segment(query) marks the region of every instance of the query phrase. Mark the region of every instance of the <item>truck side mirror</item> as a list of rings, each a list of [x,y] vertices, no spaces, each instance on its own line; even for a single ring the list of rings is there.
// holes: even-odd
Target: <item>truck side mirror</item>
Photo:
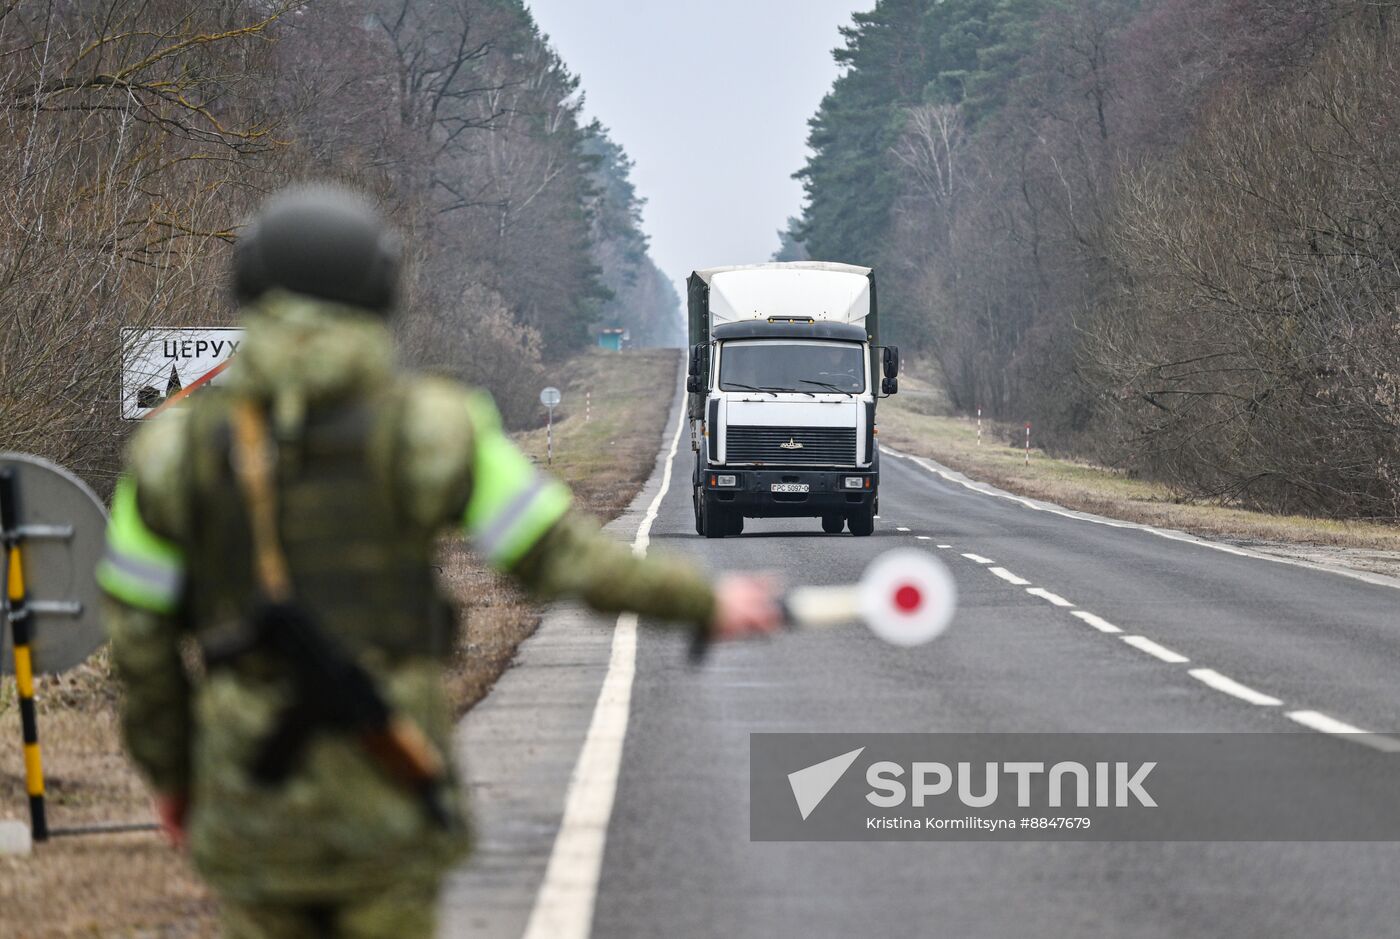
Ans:
[[[882,380],[881,386],[882,392],[886,396],[896,394],[898,390],[898,383],[897,378],[891,377],[887,377]]]
[[[694,345],[690,349],[687,372],[686,387],[687,392],[693,394],[701,391],[699,373],[700,373],[702,348],[700,345]]]
[[[883,372],[886,380],[892,380],[898,377],[900,369],[900,356],[898,348],[894,346],[885,346],[883,352]],[[892,390],[887,393],[894,393]]]

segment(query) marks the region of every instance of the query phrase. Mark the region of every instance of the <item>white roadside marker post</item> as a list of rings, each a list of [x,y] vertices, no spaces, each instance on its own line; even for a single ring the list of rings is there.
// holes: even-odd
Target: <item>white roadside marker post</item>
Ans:
[[[982,442],[982,410],[979,406],[977,409],[977,446],[980,447]]]
[[[560,403],[562,396],[558,389],[551,386],[541,390],[539,400],[548,410],[547,428],[547,465],[552,466],[552,417],[553,409]]]
[[[1025,466],[1029,467],[1029,455],[1030,443],[1031,423],[1026,421],[1025,428]]]
[[[591,389],[586,394],[585,423],[588,423],[591,419]]]

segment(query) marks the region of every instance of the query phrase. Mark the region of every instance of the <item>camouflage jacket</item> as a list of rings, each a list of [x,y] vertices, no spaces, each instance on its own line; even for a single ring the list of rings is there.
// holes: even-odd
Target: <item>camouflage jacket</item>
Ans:
[[[466,833],[434,831],[416,802],[372,766],[352,742],[327,734],[309,749],[301,767],[288,782],[272,789],[249,781],[247,767],[252,750],[269,732],[288,695],[284,686],[249,681],[240,672],[187,669],[186,645],[197,628],[186,591],[191,575],[190,437],[184,430],[217,396],[191,401],[147,423],[132,441],[127,472],[117,489],[100,581],[109,597],[107,614],[114,666],[125,693],[121,719],[128,750],[157,791],[191,793],[190,843],[195,862],[216,887],[232,897],[332,897],[384,882],[385,874],[433,876],[467,849]],[[434,531],[460,530],[491,564],[509,573],[539,599],[574,597],[603,612],[626,610],[688,624],[708,622],[714,607],[709,584],[683,565],[638,557],[571,509],[567,489],[537,471],[504,434],[488,397],[441,378],[406,379],[396,374],[389,331],[378,317],[282,293],[247,311],[245,339],[227,377],[231,394],[265,402],[273,428],[298,421],[321,406],[398,382],[407,382],[390,478],[403,490],[394,495],[415,524]],[[444,754],[450,752],[451,720],[436,656],[360,658],[394,707],[417,722]]]

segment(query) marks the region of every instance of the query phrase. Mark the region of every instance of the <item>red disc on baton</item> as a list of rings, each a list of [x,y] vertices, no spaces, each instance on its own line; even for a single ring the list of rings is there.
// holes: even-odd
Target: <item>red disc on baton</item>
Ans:
[[[943,564],[929,553],[911,548],[890,550],[878,557],[867,567],[859,586],[859,607],[862,618],[878,637],[894,645],[911,646],[928,642],[942,633],[950,623],[956,604],[956,587],[951,575]]]

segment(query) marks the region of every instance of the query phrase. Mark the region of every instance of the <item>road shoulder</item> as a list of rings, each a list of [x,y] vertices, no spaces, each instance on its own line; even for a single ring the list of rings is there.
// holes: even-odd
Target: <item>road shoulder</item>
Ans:
[[[515,666],[504,673],[488,696],[469,712],[459,724],[454,745],[474,811],[476,845],[472,859],[450,876],[442,894],[442,936],[520,936],[525,930],[561,821],[568,787],[609,664],[615,618],[598,616],[576,606],[557,606],[547,612],[535,634],[521,644]],[[619,540],[631,540],[660,486],[670,440],[684,397],[677,392],[659,443],[652,474],[625,512],[604,528]]]

